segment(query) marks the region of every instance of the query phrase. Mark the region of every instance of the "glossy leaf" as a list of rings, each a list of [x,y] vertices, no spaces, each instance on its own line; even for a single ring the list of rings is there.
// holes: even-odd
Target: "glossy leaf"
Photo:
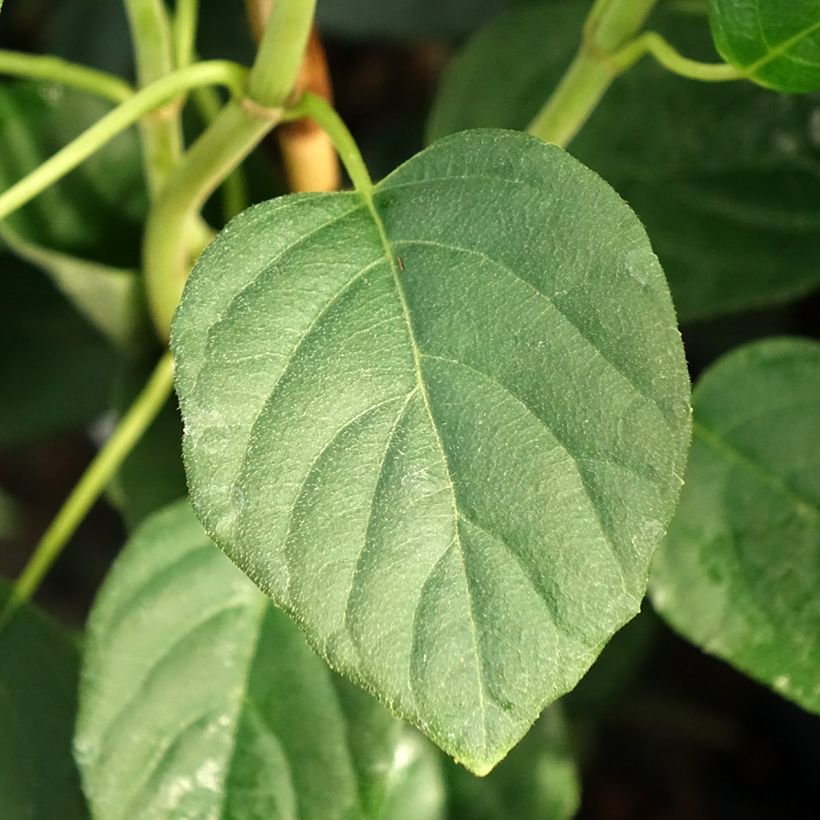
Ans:
[[[94,817],[103,820],[139,818],[221,817],[248,820],[264,817],[306,820],[349,818],[396,820],[403,815],[385,810],[398,795],[408,817],[429,820],[440,817],[441,786],[438,771],[421,737],[329,671],[305,643],[297,628],[227,560],[205,535],[186,501],[170,506],[147,521],[126,546],[100,591],[90,618],[75,750]],[[413,792],[402,791],[408,778],[416,785]]]
[[[817,591],[820,586],[820,454],[815,444],[820,440],[820,343],[798,339],[777,339],[751,344],[728,354],[702,376],[694,393],[695,433],[684,492],[670,531],[653,567],[652,601],[669,623],[700,647],[723,658],[811,711],[820,712],[820,613]]]
[[[0,812],[4,820],[25,820],[53,818],[64,820],[79,820],[87,816],[77,771],[71,756],[71,738],[75,713],[78,660],[76,647],[56,625],[29,606],[24,606],[0,631]],[[8,598],[11,586],[0,581],[0,608]]]
[[[666,283],[638,220],[609,187],[562,150],[514,132],[480,131],[445,139],[407,162],[374,189],[372,207],[361,193],[289,196],[246,211],[205,252],[189,280],[173,329],[187,474],[195,510],[211,535],[238,565],[301,623],[312,644],[328,661],[424,730],[436,743],[474,771],[484,774],[519,740],[547,703],[574,686],[611,634],[634,615],[644,594],[648,564],[676,501],[689,436],[688,379]]]
[[[787,97],[745,83],[707,84],[680,78],[646,58],[615,82],[569,150],[599,173],[623,195],[641,217],[668,276],[679,318],[690,321],[794,299],[820,286],[820,218],[816,204],[820,196],[820,97]],[[428,131],[430,139],[470,127],[499,126],[525,129],[572,58],[583,8],[570,2],[519,8],[478,33],[455,59],[446,74],[431,115]],[[671,13],[658,15],[650,22],[685,54],[704,60],[714,60],[704,20],[695,16]],[[551,47],[542,47],[547,35]]]
[[[0,254],[0,280],[4,289],[0,306],[0,444],[17,443],[86,424],[107,408],[116,358],[112,349],[72,308],[41,273],[17,260]]]
[[[820,90],[820,4],[815,0],[710,0],[709,19],[716,47],[726,61],[745,72],[749,78],[766,87],[788,92],[806,92]]]
[[[563,719],[557,706],[553,706],[539,719],[516,749],[486,778],[475,778],[453,764],[448,770],[450,820],[568,820],[576,815],[580,801],[580,783]]]

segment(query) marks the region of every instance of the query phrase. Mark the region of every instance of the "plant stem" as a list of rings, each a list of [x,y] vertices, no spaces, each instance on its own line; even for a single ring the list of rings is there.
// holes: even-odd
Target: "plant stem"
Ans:
[[[239,165],[225,178],[222,184],[222,216],[225,224],[247,207],[248,201],[247,183],[243,167]],[[197,88],[192,94],[192,99],[205,125],[209,125],[216,120],[224,104],[215,88]]]
[[[5,218],[79,165],[117,135],[151,112],[183,93],[198,87],[212,85],[224,85],[236,93],[240,92],[246,73],[242,67],[227,61],[206,61],[176,72],[161,79],[135,94],[92,126],[25,177],[0,195],[0,221]]]
[[[277,0],[263,37],[259,53],[248,80],[248,97],[241,102],[231,102],[188,152],[171,176],[163,193],[150,212],[146,227],[143,255],[148,300],[154,322],[161,338],[168,340],[172,316],[181,295],[190,265],[186,234],[208,197],[282,118],[283,108],[292,89],[312,23],[315,0]]]
[[[619,74],[629,68],[645,55],[650,55],[666,69],[682,77],[707,82],[719,82],[746,79],[746,73],[726,63],[706,63],[691,59],[682,55],[657,32],[644,32],[611,56],[611,63]]]
[[[0,50],[0,73],[20,78],[41,80],[58,83],[91,93],[118,103],[123,102],[133,95],[134,89],[122,79],[108,73],[69,62],[55,57],[34,55],[4,50]]]
[[[597,0],[585,22],[581,45],[572,63],[548,101],[529,126],[530,133],[546,141],[564,146],[568,144],[584,123],[619,72],[611,59],[612,54],[632,39],[646,20],[657,0]]]
[[[289,109],[284,117],[288,120],[309,117],[315,120],[322,129],[330,138],[356,190],[365,193],[369,192],[374,185],[355,141],[341,118],[327,100],[315,94],[305,92],[294,106]]]
[[[177,0],[176,9],[173,25],[174,53],[177,68],[183,68],[194,62],[196,33],[199,13],[199,0]]]
[[[170,22],[164,0],[124,0],[134,47],[137,67],[138,85],[145,88],[175,71]],[[163,114],[141,124],[144,162],[149,188],[154,197],[158,194],[182,154],[182,136],[179,110],[172,105]]]
[[[293,88],[311,28],[316,0],[276,0],[269,15],[249,81],[248,96],[259,105],[274,107],[285,105]]]
[[[173,361],[170,353],[166,353],[160,360],[145,386],[120,422],[116,430],[93,460],[62,506],[35,549],[34,553],[19,577],[0,617],[0,626],[7,622],[19,605],[32,597],[44,577],[91,507],[102,493],[117,470],[155,418],[172,391],[173,377]]]

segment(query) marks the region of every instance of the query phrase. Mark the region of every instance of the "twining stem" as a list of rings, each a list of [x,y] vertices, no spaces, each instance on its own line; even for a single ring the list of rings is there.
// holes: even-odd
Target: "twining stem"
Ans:
[[[176,9],[173,24],[173,36],[176,67],[181,68],[188,66],[194,61],[196,33],[199,13],[199,0],[177,0]]]
[[[4,50],[0,50],[0,73],[18,78],[41,80],[58,83],[91,93],[118,103],[123,102],[133,95],[134,89],[126,82],[120,78],[102,71],[75,64],[55,57],[35,55]]]
[[[247,72],[244,68],[228,61],[206,61],[181,70],[159,80],[135,94],[96,123],[21,180],[0,195],[0,220],[5,218],[79,165],[112,139],[145,116],[181,94],[200,86],[223,85],[236,94],[240,93]]]
[[[584,25],[582,43],[573,61],[554,92],[529,127],[529,132],[549,142],[566,146],[586,121],[612,82],[645,55],[650,55],[668,70],[686,78],[709,82],[717,82],[743,79],[747,74],[725,63],[705,63],[684,57],[660,35],[654,32],[638,32],[658,0],[598,0],[590,12]]]
[[[572,63],[557,87],[544,106],[529,126],[529,132],[548,142],[564,146],[568,144],[590,115],[619,72],[610,61],[611,54],[621,48],[637,34],[658,0],[598,0],[591,10],[585,23],[580,47]]]
[[[643,33],[612,55],[610,63],[618,74],[623,73],[645,55],[649,55],[668,70],[682,77],[705,82],[721,82],[746,79],[747,73],[726,63],[706,63],[691,59],[682,55],[658,33],[649,31]]]
[[[288,109],[285,115],[285,120],[293,120],[303,117],[309,117],[316,121],[323,131],[328,134],[356,190],[367,194],[373,187],[372,180],[355,141],[341,118],[327,100],[315,94],[307,92],[303,94],[295,105]]]
[[[157,330],[163,339],[169,338],[171,321],[191,265],[186,238],[187,233],[208,197],[281,119],[284,107],[292,91],[312,22],[315,0],[277,0],[270,16],[248,82],[245,100],[231,102],[191,148],[174,171],[160,197],[152,208],[147,221],[143,251],[144,268],[149,305]]]
[[[118,469],[153,421],[171,394],[173,379],[173,360],[170,353],[166,353],[160,360],[145,386],[120,422],[115,431],[93,460],[42,537],[28,563],[16,582],[0,616],[0,627],[8,621],[20,604],[30,599],[53,564],[91,507],[100,496]]]
[[[221,187],[223,223],[226,223],[248,206],[248,195],[246,174],[242,166],[238,165],[224,180]],[[199,113],[204,124],[209,125],[217,119],[223,107],[223,103],[216,89],[209,87],[197,89],[192,93],[192,100]]]
[[[164,0],[124,0],[135,52],[139,87],[147,87],[173,72],[175,68],[171,26]],[[140,124],[145,168],[149,188],[153,196],[158,195],[169,175],[179,160],[182,152],[182,137],[180,113],[176,106],[169,106],[166,110]]]

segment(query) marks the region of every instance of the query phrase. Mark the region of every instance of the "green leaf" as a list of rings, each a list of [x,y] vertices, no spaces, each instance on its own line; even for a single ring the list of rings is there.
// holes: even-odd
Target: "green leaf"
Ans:
[[[142,286],[136,272],[88,261],[40,246],[23,238],[6,225],[0,224],[0,238],[14,254],[47,273],[55,284],[88,320],[107,338],[121,349],[126,350],[136,337],[137,331],[143,327],[144,315],[142,300]]]
[[[575,685],[611,634],[635,614],[645,590],[649,562],[675,505],[689,439],[688,378],[666,283],[638,219],[604,182],[560,149],[515,132],[479,131],[444,139],[400,167],[371,192],[288,196],[245,211],[204,253],[186,287],[172,333],[185,436],[186,471],[195,509],[209,533],[234,561],[301,624],[311,643],[330,663],[425,731],[441,747],[475,772],[486,773],[516,743],[547,704]]]
[[[820,4],[815,0],[710,0],[709,17],[715,44],[722,57],[730,64],[743,71],[753,80],[763,86],[786,92],[806,92],[820,90]]]
[[[103,820],[139,818],[228,817],[238,820],[277,818],[307,820],[397,819],[400,814],[380,813],[408,778],[414,778],[419,791],[405,795],[409,817],[428,820],[440,817],[440,777],[421,738],[373,702],[333,675],[306,645],[297,628],[231,564],[209,540],[184,501],[171,506],[149,519],[129,541],[98,595],[89,622],[75,750],[94,817]]]
[[[449,792],[450,820],[568,820],[576,815],[580,801],[580,785],[578,775],[561,713],[556,705],[546,711],[515,750],[488,777],[476,779],[459,767],[452,765],[447,769]]]
[[[797,298],[820,286],[820,216],[816,204],[820,197],[820,124],[817,97],[793,97],[775,94],[748,84],[705,84],[677,77],[646,57],[613,85],[571,147],[571,152],[599,173],[623,195],[641,217],[668,276],[679,318],[688,322]],[[496,21],[474,37],[450,65],[434,105],[428,129],[431,139],[466,128],[492,125],[525,129],[571,60],[580,27],[578,3],[526,6]],[[688,14],[659,14],[651,23],[688,56],[714,61],[705,22]]]
[[[820,457],[816,446],[820,436],[820,343],[787,338],[753,343],[728,354],[702,376],[694,392],[695,433],[684,492],[670,531],[653,567],[652,602],[672,626],[701,648],[720,657],[808,709],[820,713],[820,611],[817,594],[820,583]]]
[[[139,258],[140,224],[146,205],[136,134],[129,132],[118,137],[81,167],[10,216],[0,227],[0,239],[12,252],[44,271],[85,317],[118,346],[128,347],[145,321],[139,281],[133,270],[123,269],[137,265]],[[111,109],[110,105],[80,92],[48,84],[17,83],[0,86],[0,189],[22,178]]]
[[[34,818],[59,818],[63,820],[78,820],[87,816],[77,771],[71,756],[71,736],[76,708],[76,693],[78,662],[76,647],[55,624],[25,604],[0,630],[0,803],[3,820],[30,820]],[[0,582],[0,610],[8,599],[11,588],[6,582]]]
[[[39,271],[0,253],[0,279],[3,289],[0,320],[0,444],[17,443],[86,424],[108,407],[112,379],[116,358],[113,350],[72,308]]]
[[[21,238],[50,249],[112,265],[126,267],[135,265],[138,259],[142,220],[146,209],[146,194],[141,172],[139,144],[133,130],[119,136],[68,176],[9,217],[7,223]],[[0,86],[0,185],[4,188],[20,179],[112,109],[110,104],[85,93],[52,84],[11,83]]]

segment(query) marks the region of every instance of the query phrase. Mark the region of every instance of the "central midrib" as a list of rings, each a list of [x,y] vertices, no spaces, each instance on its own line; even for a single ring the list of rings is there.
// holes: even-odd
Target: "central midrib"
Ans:
[[[450,491],[452,506],[454,535],[462,565],[466,591],[477,672],[477,684],[482,720],[483,752],[487,749],[487,714],[485,698],[485,680],[486,676],[479,646],[479,636],[469,579],[466,559],[459,529],[460,513],[458,507],[454,485],[445,448],[435,421],[421,364],[421,352],[415,336],[406,295],[400,279],[395,253],[375,203],[372,190],[359,190],[363,198],[375,225],[390,269],[401,306],[413,357],[417,384],[441,457]]]

